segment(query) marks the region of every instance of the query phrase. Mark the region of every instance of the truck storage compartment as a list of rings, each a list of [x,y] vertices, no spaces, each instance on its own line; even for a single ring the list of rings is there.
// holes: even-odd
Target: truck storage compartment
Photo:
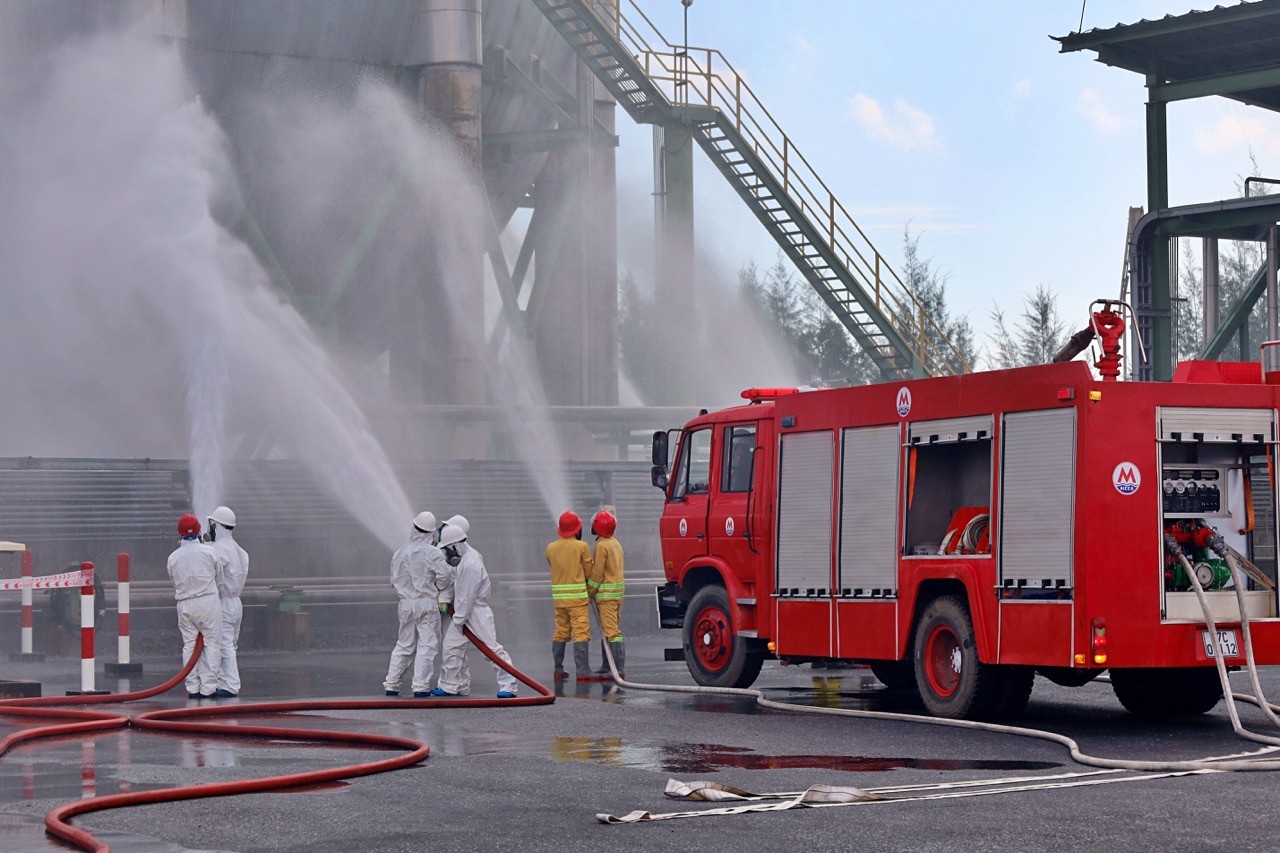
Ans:
[[[906,454],[905,525],[903,554],[910,557],[990,553],[989,541],[985,532],[989,525],[992,459],[992,415],[911,423]]]
[[[1215,619],[1239,620],[1239,609],[1233,588],[1235,583],[1224,555],[1206,542],[1212,533],[1247,562],[1245,600],[1250,618],[1276,617],[1277,540],[1274,475],[1275,453],[1274,413],[1270,410],[1165,408],[1159,412],[1162,529],[1180,542],[1209,600]],[[1167,621],[1202,621],[1203,615],[1184,567],[1166,553],[1162,562],[1163,617]]]

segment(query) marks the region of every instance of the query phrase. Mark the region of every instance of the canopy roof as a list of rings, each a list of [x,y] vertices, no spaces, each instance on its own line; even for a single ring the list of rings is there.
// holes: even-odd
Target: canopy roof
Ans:
[[[1095,50],[1100,62],[1147,76],[1152,101],[1173,101],[1216,94],[1270,110],[1280,110],[1280,0],[1259,0],[1201,11],[1055,37],[1064,52]]]

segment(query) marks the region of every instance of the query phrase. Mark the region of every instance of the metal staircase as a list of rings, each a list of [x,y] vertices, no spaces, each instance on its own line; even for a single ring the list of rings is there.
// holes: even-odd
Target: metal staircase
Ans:
[[[898,276],[723,55],[714,49],[675,46],[666,40],[633,0],[531,0],[635,121],[648,124],[687,123],[700,146],[827,305],[885,376],[940,375],[967,372],[971,367]]]

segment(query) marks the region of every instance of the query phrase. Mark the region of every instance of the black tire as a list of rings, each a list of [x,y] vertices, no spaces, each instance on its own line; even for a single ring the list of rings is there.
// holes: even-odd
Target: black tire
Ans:
[[[744,688],[750,686],[758,676],[764,661],[764,655],[750,651],[745,640],[737,636],[732,620],[732,610],[725,588],[709,584],[696,592],[687,609],[682,630],[684,654],[689,671],[697,683],[704,686]]]
[[[1033,690],[1035,674],[1034,668],[1022,666],[998,666],[999,677],[1003,682],[999,696],[994,704],[989,719],[1011,719],[1020,716],[1026,708]]]
[[[1209,712],[1222,699],[1222,687],[1215,667],[1198,667],[1194,668],[1148,669],[1113,669],[1110,673],[1111,682],[1118,699],[1129,712],[1136,715],[1150,717],[1193,716]]]
[[[909,659],[901,661],[872,660],[868,662],[869,667],[877,679],[890,689],[916,691],[916,684],[913,660]]]
[[[913,657],[916,685],[927,711],[932,715],[945,718],[988,719],[1002,711],[1006,701],[1006,680],[1002,668],[982,663],[978,657],[972,622],[966,602],[958,596],[943,596],[930,601],[916,626],[913,646],[915,650]]]

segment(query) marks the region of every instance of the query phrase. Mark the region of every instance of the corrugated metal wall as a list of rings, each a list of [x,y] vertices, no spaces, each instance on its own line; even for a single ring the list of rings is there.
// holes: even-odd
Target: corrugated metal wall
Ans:
[[[164,579],[164,559],[177,543],[176,520],[189,506],[186,462],[162,460],[0,459],[0,538],[28,543],[35,553],[37,573],[49,573],[85,559],[105,567],[112,579],[116,552],[133,554],[135,580]],[[250,551],[254,577],[308,577],[379,576],[387,573],[390,555],[333,497],[322,491],[296,462],[232,462],[226,471],[226,500],[238,514],[237,539]],[[407,462],[397,467],[414,507],[433,510],[441,519],[460,512],[472,522],[471,541],[481,550],[492,575],[545,569],[543,547],[555,537],[555,518],[542,504],[535,482],[517,462]],[[618,537],[626,548],[628,565],[640,570],[660,567],[657,525],[662,506],[662,493],[650,485],[648,466],[642,463],[573,463],[568,467],[575,511],[593,513],[610,490],[619,520]],[[16,565],[0,567],[0,577],[16,573]],[[406,540],[411,519],[404,519]]]

